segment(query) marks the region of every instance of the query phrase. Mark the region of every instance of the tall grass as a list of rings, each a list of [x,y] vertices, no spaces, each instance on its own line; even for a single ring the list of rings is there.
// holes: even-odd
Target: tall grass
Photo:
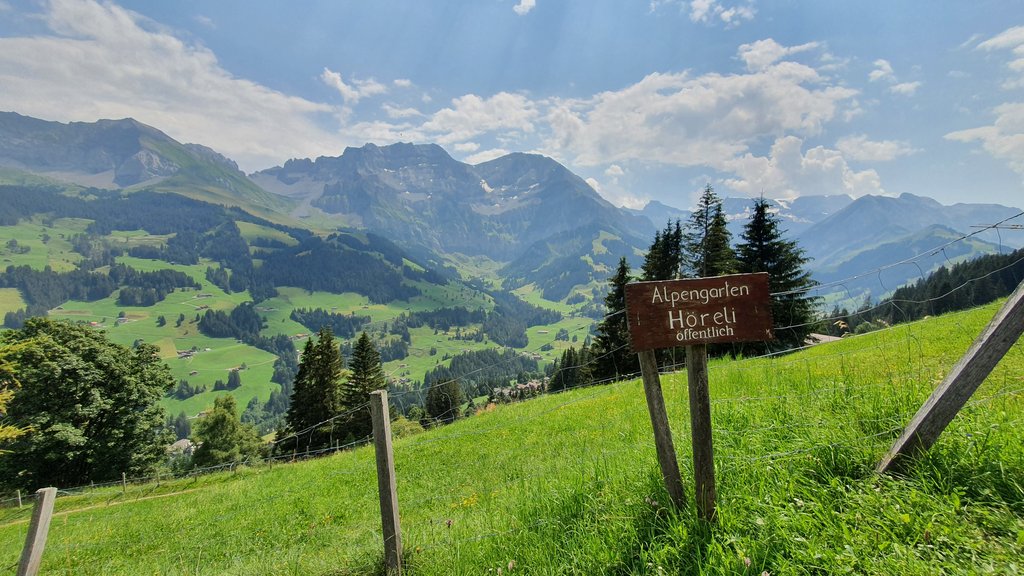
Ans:
[[[685,374],[670,374],[662,378],[689,502],[682,510],[672,510],[660,478],[641,383],[632,381],[575,390],[490,410],[453,425],[395,441],[395,458],[406,561],[409,574],[572,574],[869,574],[1016,573],[1024,568],[1024,439],[1019,431],[1024,415],[1024,343],[1015,346],[929,453],[915,462],[904,477],[877,476],[872,468],[916,410],[997,309],[995,305],[847,339],[780,358],[711,362],[710,376],[718,494],[718,523],[711,526],[698,519],[694,508]],[[379,572],[382,551],[372,449],[363,448],[308,462],[251,469],[194,480],[133,487],[124,495],[118,486],[59,500],[44,561],[45,574],[361,574]],[[25,533],[14,512],[0,527],[0,565],[15,562]]]

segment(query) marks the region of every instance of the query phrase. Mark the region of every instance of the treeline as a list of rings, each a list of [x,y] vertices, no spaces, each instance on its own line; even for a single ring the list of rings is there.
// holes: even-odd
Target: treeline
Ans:
[[[522,348],[528,346],[528,339],[526,329],[533,326],[556,323],[562,319],[561,313],[527,303],[510,292],[494,292],[490,294],[494,300],[495,306],[494,310],[486,316],[482,329],[496,344],[516,348]]]
[[[168,270],[141,272],[125,265],[114,265],[105,273],[93,271],[76,270],[65,272],[56,272],[47,267],[42,270],[36,270],[28,266],[8,266],[4,273],[0,274],[0,287],[17,288],[28,305],[26,309],[6,313],[3,325],[9,328],[20,328],[28,317],[46,315],[47,311],[69,300],[94,301],[108,297],[121,286],[117,304],[128,306],[149,306],[164,299],[166,295],[178,288],[200,288],[199,284],[186,274],[176,271]]]
[[[424,374],[423,387],[427,389],[448,381],[457,381],[465,394],[469,396],[488,395],[492,388],[507,386],[510,381],[523,379],[528,376],[540,376],[537,360],[512,350],[485,349],[453,355],[449,366],[439,366]]]
[[[982,305],[1007,296],[1024,280],[1024,248],[1005,254],[985,255],[972,260],[955,264],[948,268],[943,266],[924,278],[895,290],[891,296],[874,305],[867,301],[854,311],[837,307],[833,308],[821,330],[832,335],[840,336],[846,333],[864,332],[890,325],[917,320],[932,315],[937,315]]]
[[[357,241],[346,235],[333,235],[325,239],[313,237],[288,250],[279,250],[273,253],[261,253],[263,264],[258,271],[269,279],[269,284],[276,286],[295,286],[312,291],[324,291],[333,293],[354,292],[365,296],[375,303],[385,303],[395,300],[406,300],[421,293],[418,289],[403,282],[403,267],[367,251],[353,249],[352,244]]]
[[[314,333],[318,332],[325,327],[329,327],[334,335],[344,339],[354,338],[356,334],[363,326],[371,321],[370,316],[358,316],[353,312],[349,314],[344,314],[327,311],[321,308],[310,309],[296,308],[290,314],[290,319],[299,323]]]
[[[398,316],[394,322],[403,324],[409,328],[418,328],[424,326],[441,331],[448,331],[451,327],[464,326],[476,323],[481,323],[486,319],[487,311],[480,309],[472,311],[464,307],[459,306],[455,307],[445,307],[431,311],[415,312],[407,312]]]

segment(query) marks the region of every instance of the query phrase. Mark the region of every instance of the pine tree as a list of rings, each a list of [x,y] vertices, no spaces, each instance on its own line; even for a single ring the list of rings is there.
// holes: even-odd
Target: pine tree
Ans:
[[[330,328],[325,326],[319,331],[315,342],[312,338],[305,345],[293,386],[290,405],[285,418],[285,426],[279,438],[289,438],[281,442],[278,448],[286,451],[298,448],[305,450],[330,446],[335,439],[334,429],[336,425],[333,419],[344,411],[340,384],[347,375],[344,369],[340,353]]]
[[[350,365],[350,374],[348,380],[341,386],[341,398],[344,409],[353,411],[342,424],[342,434],[345,438],[350,433],[355,440],[368,436],[373,432],[369,409],[355,409],[369,401],[371,392],[388,388],[379,352],[365,331],[361,333],[353,348]]]
[[[687,230],[682,236],[683,256],[685,272],[694,277],[708,277],[736,273],[739,268],[735,253],[730,246],[731,237],[723,211],[721,201],[708,183],[705,188],[695,210],[687,224]]]
[[[617,378],[634,374],[639,371],[639,363],[635,353],[631,349],[625,307],[625,287],[632,279],[629,265],[625,257],[621,257],[615,274],[609,280],[610,291],[604,300],[607,314],[597,327],[597,335],[592,350],[594,361],[593,378],[599,380]]]
[[[743,273],[767,272],[769,276],[769,289],[774,295],[771,303],[775,336],[775,348],[779,345],[785,348],[801,347],[812,327],[815,298],[808,296],[806,290],[815,284],[804,265],[809,261],[795,241],[785,240],[779,227],[780,219],[769,211],[769,203],[762,198],[755,201],[751,218],[744,227],[742,241],[737,247],[739,271]],[[747,350],[764,350],[764,345],[752,344],[743,346]]]

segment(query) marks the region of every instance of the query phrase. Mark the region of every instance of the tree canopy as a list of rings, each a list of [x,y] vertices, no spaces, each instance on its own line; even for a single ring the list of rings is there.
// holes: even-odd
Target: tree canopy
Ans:
[[[146,344],[130,349],[110,342],[103,334],[87,327],[33,317],[20,329],[0,335],[0,345],[19,382],[7,408],[7,416],[12,424],[28,430],[24,435],[3,442],[2,448],[10,451],[0,459],[0,479],[12,487],[33,488],[48,486],[71,486],[120,478],[120,474],[141,475],[149,473],[163,460],[165,447],[172,439],[166,428],[164,409],[157,403],[175,382],[168,368],[156,355],[156,347]]]
[[[235,397],[229,394],[216,397],[213,409],[196,423],[194,437],[197,447],[193,455],[193,464],[197,467],[205,467],[242,462],[248,458],[260,456],[263,444],[254,426],[240,422]]]

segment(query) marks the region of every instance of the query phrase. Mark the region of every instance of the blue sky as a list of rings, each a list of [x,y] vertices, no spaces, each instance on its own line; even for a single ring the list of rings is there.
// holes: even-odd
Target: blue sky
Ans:
[[[845,2],[730,0],[605,0],[323,1],[288,4],[237,0],[168,2],[125,0],[121,2],[0,0],[0,109],[62,122],[134,117],[182,141],[206,144],[234,159],[247,173],[280,164],[291,157],[339,156],[347,145],[438,142],[456,158],[474,164],[514,151],[545,153],[571,168],[615,204],[639,207],[652,198],[685,209],[707,181],[723,196],[791,197],[818,194],[922,194],[947,202],[987,202],[1024,206],[1024,11],[1018,2]]]

